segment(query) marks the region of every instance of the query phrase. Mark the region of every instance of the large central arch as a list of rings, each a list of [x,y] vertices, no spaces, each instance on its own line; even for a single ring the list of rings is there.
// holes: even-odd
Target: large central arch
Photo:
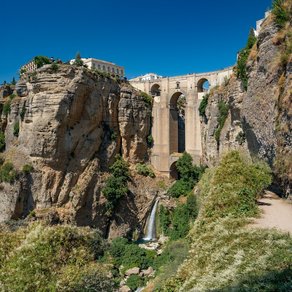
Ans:
[[[185,150],[185,119],[184,115],[185,95],[181,92],[179,91],[174,93],[170,99],[169,108],[170,109],[169,116],[169,146],[170,154],[175,153],[183,153]]]

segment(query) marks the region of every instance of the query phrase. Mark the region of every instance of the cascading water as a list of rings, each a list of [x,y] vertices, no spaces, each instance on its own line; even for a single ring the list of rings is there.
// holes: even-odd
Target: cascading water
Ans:
[[[156,212],[158,204],[159,199],[156,199],[156,200],[151,211],[151,213],[148,222],[146,235],[143,239],[143,240],[148,241],[152,241],[156,239]]]

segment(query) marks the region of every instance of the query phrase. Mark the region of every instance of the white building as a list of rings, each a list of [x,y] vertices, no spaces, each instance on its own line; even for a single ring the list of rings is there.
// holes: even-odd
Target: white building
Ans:
[[[137,81],[141,82],[146,81],[144,82],[149,81],[151,81],[156,80],[161,78],[163,77],[154,73],[149,73],[142,76],[139,76],[135,78],[131,79],[131,81]]]
[[[81,59],[86,66],[90,69],[96,69],[100,71],[112,74],[122,76],[120,77],[124,77],[125,73],[124,71],[124,67],[116,65],[116,64],[109,62],[92,58],[81,58]],[[75,60],[76,59],[74,59],[70,61],[70,64],[73,64]]]
[[[259,33],[261,29],[261,27],[263,23],[268,17],[270,15],[271,11],[267,11],[265,14],[265,18],[261,19],[256,22],[256,29],[254,31],[256,37],[258,37]]]

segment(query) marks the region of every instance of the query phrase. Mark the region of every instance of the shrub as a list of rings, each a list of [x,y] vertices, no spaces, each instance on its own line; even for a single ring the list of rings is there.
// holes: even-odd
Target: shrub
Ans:
[[[25,116],[26,110],[25,103],[24,103],[21,110],[20,115],[21,121],[23,121]]]
[[[10,100],[12,100],[17,96],[15,94],[11,94],[9,97]]]
[[[181,196],[185,196],[189,194],[192,190],[194,186],[194,181],[190,180],[192,181],[188,180],[181,179],[177,181],[169,188],[169,189],[167,193],[172,197],[177,198]]]
[[[279,28],[283,28],[288,21],[291,16],[289,16],[289,11],[286,6],[285,3],[287,1],[283,0],[274,0],[272,4],[272,13],[275,17],[275,21]]]
[[[159,211],[159,227],[160,229],[164,235],[167,235],[168,231],[168,229],[171,223],[170,212],[169,210],[162,205],[161,204]]]
[[[156,177],[154,172],[151,168],[150,166],[144,164],[138,163],[136,166],[136,170],[138,174],[142,175],[147,177],[148,176],[152,178]]]
[[[14,124],[13,131],[13,135],[16,137],[20,136],[19,135],[20,126],[19,128],[19,122],[17,122]]]
[[[9,162],[8,162],[4,164],[3,164],[0,169],[0,181],[3,182],[13,183],[15,180],[17,176],[17,173],[15,169],[14,168],[13,164]]]
[[[7,100],[4,105],[3,108],[3,113],[7,116],[11,111],[11,101],[9,100]]]
[[[229,106],[228,104],[221,100],[218,105],[219,113],[219,115],[217,119],[218,122],[218,126],[215,132],[215,138],[218,144],[220,140],[221,131],[224,126],[226,120],[228,116]]]
[[[134,244],[123,238],[117,238],[113,240],[111,245],[109,249],[109,253],[113,258],[115,265],[119,266],[123,265],[125,270],[134,267],[138,267],[142,269],[146,269],[150,266],[153,266],[154,259],[156,254],[155,251],[151,251],[140,248],[138,245]]]
[[[151,96],[144,92],[141,92],[140,94],[146,104],[150,106],[152,105],[153,100],[152,96]]]
[[[127,280],[126,284],[131,290],[132,291],[136,291],[137,288],[142,287],[144,286],[145,282],[145,280],[138,275],[131,275]]]
[[[248,58],[250,53],[251,49],[256,42],[257,40],[254,33],[253,29],[251,29],[249,35],[247,42],[246,47],[239,52],[236,69],[236,73],[238,78],[242,81],[243,88],[246,92],[248,86],[248,82],[247,65]]]
[[[39,68],[46,64],[50,64],[51,63],[49,58],[45,56],[36,56],[34,59],[35,65],[36,63],[37,68]]]
[[[25,164],[22,169],[22,172],[26,174],[28,174],[32,172],[34,171],[32,170],[34,170],[32,165],[28,164]]]
[[[103,194],[107,200],[107,204],[106,207],[109,214],[110,215],[111,215],[113,210],[117,204],[120,198],[126,195],[128,191],[128,189],[127,182],[130,177],[130,174],[127,162],[123,160],[123,158],[119,155],[117,155],[114,164],[110,167],[110,171],[112,174],[107,180],[105,185],[102,191]]]
[[[53,63],[51,66],[51,68],[54,73],[58,72],[59,69],[59,65],[57,63]]]
[[[79,66],[80,66],[80,67],[84,65],[83,60],[82,62],[81,56],[79,52],[78,51],[75,57],[74,65]]]
[[[68,226],[55,226],[49,227],[38,223],[30,226],[26,229],[22,228],[13,233],[0,234],[0,251],[5,250],[10,250],[9,254],[7,253],[0,269],[0,279],[1,287],[6,291],[49,291],[83,291],[78,289],[74,290],[73,287],[90,287],[102,287],[107,284],[110,280],[106,278],[107,269],[96,261],[103,255],[106,245],[104,241],[98,233],[92,229]],[[86,291],[103,291],[98,289]],[[20,237],[22,240],[16,239]]]
[[[205,94],[207,95],[204,95],[202,100],[199,106],[199,112],[200,116],[205,117],[206,117],[206,110],[208,103],[209,94]]]
[[[147,141],[148,147],[153,147],[154,141],[153,137],[151,134],[147,136]]]
[[[5,135],[1,130],[0,133],[0,152],[3,152],[5,149],[5,144],[6,146],[5,139]]]

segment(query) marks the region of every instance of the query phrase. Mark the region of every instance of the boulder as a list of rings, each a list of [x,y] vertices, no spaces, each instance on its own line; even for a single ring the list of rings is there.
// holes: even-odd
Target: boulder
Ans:
[[[128,269],[125,273],[126,276],[134,275],[138,275],[140,271],[140,268],[138,267],[133,267],[135,268]]]

